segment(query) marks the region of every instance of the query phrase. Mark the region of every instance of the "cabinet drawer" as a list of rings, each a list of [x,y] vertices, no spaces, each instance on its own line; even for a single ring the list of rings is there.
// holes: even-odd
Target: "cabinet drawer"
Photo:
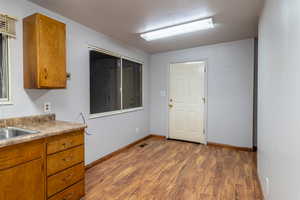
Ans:
[[[48,178],[47,190],[48,196],[49,197],[75,183],[84,178],[84,164],[82,163],[79,164],[66,170],[49,177]]]
[[[70,133],[58,136],[52,137],[48,139],[47,140],[47,154],[51,154],[68,149],[69,148],[80,145],[84,143],[84,136],[83,131],[77,131],[79,132]]]
[[[60,152],[55,154],[49,155],[47,158],[47,175],[51,175],[55,173],[65,169],[76,164],[84,161],[84,149],[83,145],[80,145],[80,146],[69,149],[65,151]]]
[[[0,170],[14,166],[31,160],[39,158],[43,156],[43,149],[44,145],[42,140],[32,142],[15,145],[8,147],[0,149]]]
[[[82,197],[84,196],[84,183],[85,182],[81,181],[77,183],[63,191],[55,195],[48,200],[78,200]]]

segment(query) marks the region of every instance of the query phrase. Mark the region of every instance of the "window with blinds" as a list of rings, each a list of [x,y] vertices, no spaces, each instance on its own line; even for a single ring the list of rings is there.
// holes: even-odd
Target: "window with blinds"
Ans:
[[[5,104],[10,103],[11,98],[10,87],[10,82],[9,55],[9,41],[8,43],[9,38],[15,38],[16,36],[16,30],[15,25],[16,19],[12,17],[7,16],[9,15],[0,14],[0,104]]]
[[[7,15],[0,14],[0,32],[3,36],[4,35],[11,37],[16,37],[16,30],[15,25],[16,19],[12,17],[10,17]]]
[[[7,36],[0,34],[0,103],[4,103],[9,101],[10,100],[9,97],[10,96],[9,91],[9,77],[8,58],[8,45]]]

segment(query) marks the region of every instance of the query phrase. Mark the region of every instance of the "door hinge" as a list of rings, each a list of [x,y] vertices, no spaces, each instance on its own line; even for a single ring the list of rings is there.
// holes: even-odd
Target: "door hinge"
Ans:
[[[205,102],[206,104],[206,98],[204,96],[202,99],[204,104]]]

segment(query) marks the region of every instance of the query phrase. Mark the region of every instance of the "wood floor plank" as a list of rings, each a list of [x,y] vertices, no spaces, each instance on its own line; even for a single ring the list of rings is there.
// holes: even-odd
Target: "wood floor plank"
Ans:
[[[254,153],[234,150],[218,147],[207,146],[190,143],[175,141],[163,140],[159,138],[151,138],[141,142],[148,144],[142,148],[138,144],[131,148],[89,169],[86,173],[86,193],[85,200],[191,200],[263,200],[257,180],[257,175],[254,160]]]

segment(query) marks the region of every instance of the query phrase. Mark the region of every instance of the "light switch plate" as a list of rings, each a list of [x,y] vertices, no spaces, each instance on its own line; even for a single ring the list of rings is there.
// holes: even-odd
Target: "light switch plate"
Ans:
[[[161,97],[165,97],[166,95],[166,91],[165,90],[161,90],[160,93]]]

